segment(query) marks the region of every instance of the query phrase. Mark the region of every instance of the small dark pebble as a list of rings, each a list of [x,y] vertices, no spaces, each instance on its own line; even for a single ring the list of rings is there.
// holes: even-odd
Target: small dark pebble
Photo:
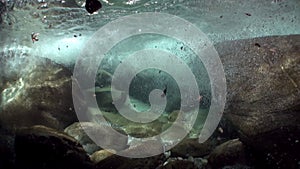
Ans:
[[[95,12],[101,8],[102,6],[102,4],[97,0],[86,0],[85,7],[87,11],[91,14]]]
[[[60,50],[60,48],[58,47],[59,52]]]
[[[262,46],[258,43],[255,43],[255,46],[260,47]]]
[[[137,105],[133,104],[134,107],[137,107],[135,106]]]
[[[180,49],[183,50],[183,46],[181,46]]]
[[[74,35],[75,39],[77,36],[78,35]]]
[[[221,18],[223,18],[222,14],[220,17]]]
[[[68,45],[65,47],[68,48]]]
[[[161,73],[161,70],[159,70],[159,73]]]
[[[245,13],[245,15],[250,16],[252,15],[249,13]]]
[[[80,37],[82,34],[79,34]]]

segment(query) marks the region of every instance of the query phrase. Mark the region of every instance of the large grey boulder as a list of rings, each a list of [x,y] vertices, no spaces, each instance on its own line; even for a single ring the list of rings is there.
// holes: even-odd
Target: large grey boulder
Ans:
[[[287,36],[279,36],[258,38],[226,42],[216,45],[216,48],[219,53],[225,69],[228,89],[227,103],[224,115],[234,126],[238,132],[242,142],[251,147],[260,164],[265,163],[267,168],[268,167],[297,168],[298,162],[300,158],[298,151],[300,148],[299,142],[300,136],[300,43],[300,35],[291,35]]]
[[[273,130],[285,126],[298,126],[300,117],[299,113],[300,99],[300,50],[300,35],[285,36],[258,38],[221,43],[215,47],[219,53],[225,69],[226,75],[228,92],[227,103],[227,107],[225,111],[225,116],[229,119],[240,129],[240,133],[245,136],[249,137]]]
[[[77,120],[76,115],[74,111],[72,97],[72,89],[71,72],[66,68],[47,59],[37,57],[25,56],[18,56],[18,54],[12,52],[11,54],[1,54],[0,71],[0,97],[1,95],[0,104],[0,125],[5,128],[12,129],[23,127],[28,127],[34,125],[43,125],[61,130]]]

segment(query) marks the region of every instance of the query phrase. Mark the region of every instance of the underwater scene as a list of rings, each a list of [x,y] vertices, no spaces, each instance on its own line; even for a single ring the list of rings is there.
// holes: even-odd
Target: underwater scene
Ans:
[[[300,169],[300,0],[0,0],[0,169],[262,169]]]

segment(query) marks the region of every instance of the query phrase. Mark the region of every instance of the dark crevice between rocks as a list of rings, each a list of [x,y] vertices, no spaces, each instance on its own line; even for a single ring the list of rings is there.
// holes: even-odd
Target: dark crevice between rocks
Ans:
[[[260,136],[253,137],[249,139],[243,141],[248,147],[248,151],[252,156],[252,161],[253,165],[257,168],[293,168],[295,169],[299,167],[300,153],[299,155],[300,145],[299,141],[300,139],[300,127],[283,127],[267,132]]]

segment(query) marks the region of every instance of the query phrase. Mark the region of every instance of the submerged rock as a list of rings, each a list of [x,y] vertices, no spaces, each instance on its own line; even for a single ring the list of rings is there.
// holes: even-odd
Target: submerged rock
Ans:
[[[126,137],[121,138],[116,134],[112,132],[110,132],[108,124],[99,124],[91,122],[77,122],[65,128],[65,132],[77,140],[82,144],[84,148],[87,153],[92,154],[98,150],[103,149],[97,145],[90,137],[91,136],[87,134],[87,132],[92,135],[93,135],[95,139],[97,139],[101,140],[102,147],[103,146],[112,148],[117,151],[123,150],[129,147],[127,144],[128,142],[128,138]],[[125,135],[125,132],[120,129],[117,131],[122,134]]]
[[[215,139],[210,139],[205,142],[200,144],[198,139],[192,139],[186,138],[173,148],[171,150],[171,155],[174,156],[187,157],[191,156],[196,157],[203,157],[209,154],[214,148],[217,144],[214,140]]]
[[[227,106],[225,111],[225,115],[235,126],[239,128],[241,134],[247,137],[253,136],[276,129],[278,129],[282,126],[298,126],[300,117],[298,113],[300,109],[300,70],[299,66],[300,62],[300,35],[291,35],[289,36],[256,38],[247,40],[241,40],[230,42],[225,42],[220,44],[216,47],[223,62],[226,74],[228,90]],[[259,44],[259,47],[254,44]]]
[[[198,168],[194,163],[194,162],[186,160],[173,160],[169,162],[165,165],[161,167],[158,168],[160,169],[198,169]]]
[[[299,128],[294,128],[290,127],[281,127],[280,129],[271,131],[260,135],[242,140],[249,148],[253,157],[253,164],[258,168],[281,168],[298,169],[300,165],[299,163],[300,159],[300,153],[299,155],[300,145],[299,141],[300,139],[300,135]]]
[[[92,168],[92,163],[80,144],[76,140],[69,136],[63,133],[53,129],[42,126],[32,126],[34,127],[20,129],[17,133],[15,140],[16,162],[18,168],[22,168],[39,169],[43,168],[46,169],[69,168],[86,169]]]
[[[96,164],[105,159],[109,157],[110,156],[114,155],[116,152],[112,150],[111,151],[105,150],[101,150],[94,152],[91,156],[91,158],[90,156],[92,162]]]
[[[82,123],[76,122],[69,126],[64,130],[68,135],[73,137],[74,138],[82,145],[84,149],[88,154],[92,154],[97,151],[101,149],[101,147],[100,147],[96,144],[91,139],[86,133],[83,128],[83,127],[85,128],[90,127],[92,130],[92,124],[88,123],[89,122]]]
[[[279,157],[271,160],[274,165],[278,162],[282,162],[281,168],[295,168],[300,158],[298,154],[299,146],[295,141],[300,139],[299,135],[300,131],[300,72],[300,47],[300,35],[290,35],[288,36],[280,36],[266,37],[243,40],[231,41],[218,44],[216,48],[224,65],[227,81],[228,94],[225,112],[225,116],[234,126],[238,132],[242,142],[250,146],[260,154],[263,154],[270,151],[275,153],[271,145],[277,145],[279,148],[278,154],[289,154],[286,159],[291,160],[284,160]],[[295,144],[289,144],[288,138],[294,141]],[[263,160],[265,164],[267,160]]]
[[[239,164],[245,164],[246,162],[245,146],[244,146],[242,142],[237,139],[235,139],[226,142],[216,147],[210,154],[208,160],[208,164],[213,168],[222,168],[225,166],[229,166]]]
[[[0,168],[7,169],[13,169],[15,165],[15,157],[14,138],[14,134],[7,131],[2,131],[0,127]]]
[[[96,169],[109,169],[107,168],[116,169],[143,169],[141,168],[148,169],[154,169],[162,165],[165,159],[164,155],[159,155],[151,157],[145,158],[129,158],[116,155],[113,155],[108,157],[96,164]]]
[[[5,128],[13,129],[21,127],[26,127],[34,125],[43,125],[58,129],[62,129],[74,122],[78,120],[73,108],[72,97],[72,91],[71,72],[62,66],[55,63],[47,59],[43,58],[26,56],[20,57],[13,53],[7,54],[1,52],[0,73],[0,90],[1,94],[0,105],[0,124]]]

